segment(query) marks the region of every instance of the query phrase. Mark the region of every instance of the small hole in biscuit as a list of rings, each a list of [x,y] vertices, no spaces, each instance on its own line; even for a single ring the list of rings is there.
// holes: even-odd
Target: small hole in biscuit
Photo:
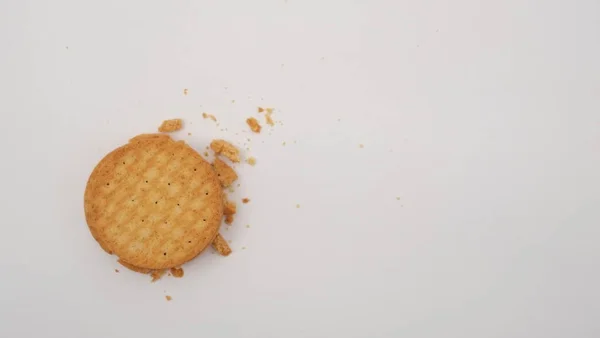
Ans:
[[[142,221],[143,222],[144,222],[143,218]]]
[[[177,205],[178,206],[180,206],[179,202]]]
[[[219,177],[222,175],[218,174]]]
[[[206,219],[203,219],[204,222],[206,222]]]
[[[188,241],[188,243],[191,243],[191,241]]]
[[[164,252],[164,256],[168,255],[166,254],[168,253]]]
[[[195,169],[194,167],[194,171],[197,171],[196,167]]]
[[[159,203],[157,202],[159,201],[155,201],[155,204]]]
[[[172,183],[168,183],[169,187],[171,184]]]
[[[125,164],[125,162],[122,163]]]
[[[148,183],[147,179],[145,182],[146,183]]]
[[[206,195],[209,195],[208,191],[207,193],[206,191]]]
[[[111,183],[106,183],[107,186],[111,185],[109,184]]]

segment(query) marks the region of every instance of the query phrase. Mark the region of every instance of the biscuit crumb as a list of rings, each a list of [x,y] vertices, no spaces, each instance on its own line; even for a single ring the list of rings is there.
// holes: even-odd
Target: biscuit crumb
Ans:
[[[232,215],[225,215],[225,223],[229,225],[231,225],[232,224],[234,220],[234,216]],[[228,230],[228,228],[225,229]]]
[[[246,161],[249,165],[254,166],[256,163],[256,159],[253,157],[249,157]]]
[[[236,206],[235,202],[230,201],[226,200],[224,204],[224,215],[232,215],[236,214]]]
[[[274,126],[274,122],[271,117],[272,112],[272,108],[267,108],[267,114],[265,116],[266,123],[271,126]],[[270,113],[269,110],[269,109],[271,109]]]
[[[190,132],[188,132],[188,136],[191,136],[193,134]]]
[[[234,170],[228,165],[223,161],[218,158],[216,158],[213,163],[213,168],[214,168],[220,182],[223,187],[229,187],[238,177]]]
[[[364,148],[364,145],[363,144],[359,144],[359,148]]]
[[[396,200],[400,200],[400,197],[396,197]]]
[[[172,299],[172,297],[168,295],[165,296],[165,297],[167,301],[171,301]]]
[[[250,228],[250,225],[248,224],[247,223],[246,228]]]
[[[223,256],[228,256],[231,252],[231,250],[226,240],[222,237],[220,233],[215,237],[215,238],[212,243],[213,248],[220,254]]]
[[[258,112],[260,113],[264,112],[264,108],[260,107],[258,107]]]
[[[208,118],[216,122],[217,120],[215,116],[211,114],[203,113],[202,114],[202,115],[204,119]]]
[[[242,201],[245,205],[246,204],[251,201],[250,200],[249,198],[243,198]]]
[[[152,278],[151,282],[153,283],[159,280],[165,274],[166,270],[155,270],[151,272],[151,276]]]
[[[229,142],[220,139],[211,141],[210,147],[217,155],[221,154],[229,159],[233,162],[240,162],[239,155],[239,150]]]
[[[300,204],[296,204],[296,208],[300,208]]]
[[[204,155],[205,157],[209,157],[208,151],[207,153],[205,150]]]
[[[188,89],[186,88],[187,89],[183,89],[183,94],[186,95],[188,94]]]
[[[247,248],[244,246],[240,249],[245,250]]]
[[[182,120],[180,119],[169,119],[171,120],[166,120],[162,122],[158,129],[159,132],[172,132],[180,130],[182,127]]]
[[[261,129],[261,127],[257,119],[256,119],[252,117],[250,119],[249,117],[246,121],[252,131],[256,133],[260,133]]]
[[[117,269],[115,269],[115,272],[117,273],[121,272]]]
[[[171,268],[170,271],[173,277],[178,278],[182,278],[184,275],[184,270],[181,268]]]

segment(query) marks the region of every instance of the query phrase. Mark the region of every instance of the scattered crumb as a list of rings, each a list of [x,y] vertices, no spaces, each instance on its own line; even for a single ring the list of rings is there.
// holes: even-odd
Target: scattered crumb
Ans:
[[[363,144],[359,144],[359,148],[364,148],[364,145]]]
[[[247,223],[246,228],[250,228],[250,225],[248,224]]]
[[[182,127],[182,120],[180,119],[173,119],[169,120],[166,120],[162,122],[158,129],[159,132],[172,132],[180,130]]]
[[[228,189],[228,190],[230,193],[234,193],[235,192],[234,188],[230,186]]]
[[[268,114],[272,114],[274,112],[274,108],[266,108],[267,115]]]
[[[218,158],[213,161],[213,166],[223,187],[229,187],[238,177],[234,170],[228,165],[224,162]]]
[[[258,112],[260,113],[264,112],[264,108],[260,107],[258,107]]]
[[[260,133],[261,129],[261,127],[257,119],[256,119],[252,117],[246,120],[247,124],[249,125],[251,130],[256,133]]]
[[[233,223],[234,219],[234,215],[230,214],[232,215],[226,215],[225,218],[225,223],[229,225],[231,225]],[[225,229],[228,230],[228,228]]]
[[[172,297],[168,295],[165,296],[165,297],[167,301],[171,301],[172,299]]]
[[[166,272],[166,270],[153,270],[151,274],[152,279],[151,282],[153,283],[159,280]]]
[[[245,205],[246,204],[251,200],[248,198],[243,198],[242,201]]]
[[[117,273],[121,272],[117,269],[115,269],[115,272]]]
[[[296,208],[300,208],[300,204],[296,204]]]
[[[181,268],[171,268],[170,271],[173,276],[173,277],[178,278],[182,278],[184,275],[184,270]]]
[[[209,157],[209,155],[207,151],[205,151],[204,154],[205,157]]]
[[[224,215],[232,215],[236,214],[236,210],[237,210],[235,202],[234,202],[227,200],[224,204]]]
[[[239,184],[238,182],[237,187],[240,187],[240,183]]]
[[[193,134],[190,132],[188,132],[188,136],[191,136]]]
[[[271,113],[268,113],[265,115],[266,123],[269,124],[270,126],[274,126],[274,122],[271,117]]]
[[[186,88],[187,89],[183,89],[183,93],[184,95],[188,95],[188,89]]]
[[[245,250],[247,248],[244,246],[243,245],[242,250]]]
[[[231,103],[235,103],[235,100],[232,100]]]
[[[239,155],[239,150],[234,146],[226,141],[218,139],[211,142],[210,147],[217,155],[221,154],[229,159],[233,162],[240,162]]]
[[[222,234],[218,234],[215,238],[212,243],[213,248],[220,254],[223,256],[228,256],[231,252],[231,250],[228,244],[225,239],[220,235]]]
[[[245,161],[252,166],[254,166],[256,163],[256,159],[254,157],[250,157]]]
[[[400,200],[400,197],[396,197],[397,200]]]
[[[286,144],[285,140],[282,144],[282,146],[285,146]]]
[[[202,112],[202,115],[204,119],[209,118],[214,121],[216,122],[217,120],[215,116],[211,114],[208,114],[204,112],[203,114]]]

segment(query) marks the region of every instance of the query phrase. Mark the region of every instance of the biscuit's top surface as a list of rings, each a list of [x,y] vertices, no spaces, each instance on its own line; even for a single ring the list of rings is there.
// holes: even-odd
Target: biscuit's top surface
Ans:
[[[125,145],[116,149],[104,157],[93,171],[88,181],[84,198],[84,206],[87,223],[93,236],[105,250],[118,256],[125,262],[141,268],[160,269],[178,266],[195,257],[212,242],[218,232],[223,212],[223,195],[219,180],[208,162],[182,141],[176,142],[166,135],[140,135]]]

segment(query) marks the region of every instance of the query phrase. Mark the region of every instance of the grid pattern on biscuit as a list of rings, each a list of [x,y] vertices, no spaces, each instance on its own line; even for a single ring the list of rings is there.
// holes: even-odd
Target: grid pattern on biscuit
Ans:
[[[222,203],[220,186],[216,177],[209,164],[191,148],[181,142],[175,142],[168,138],[155,138],[131,143],[114,151],[101,161],[90,178],[86,192],[86,217],[92,232],[101,245],[125,261],[138,267],[161,268],[177,266],[194,257],[208,245],[217,233],[222,215]]]

